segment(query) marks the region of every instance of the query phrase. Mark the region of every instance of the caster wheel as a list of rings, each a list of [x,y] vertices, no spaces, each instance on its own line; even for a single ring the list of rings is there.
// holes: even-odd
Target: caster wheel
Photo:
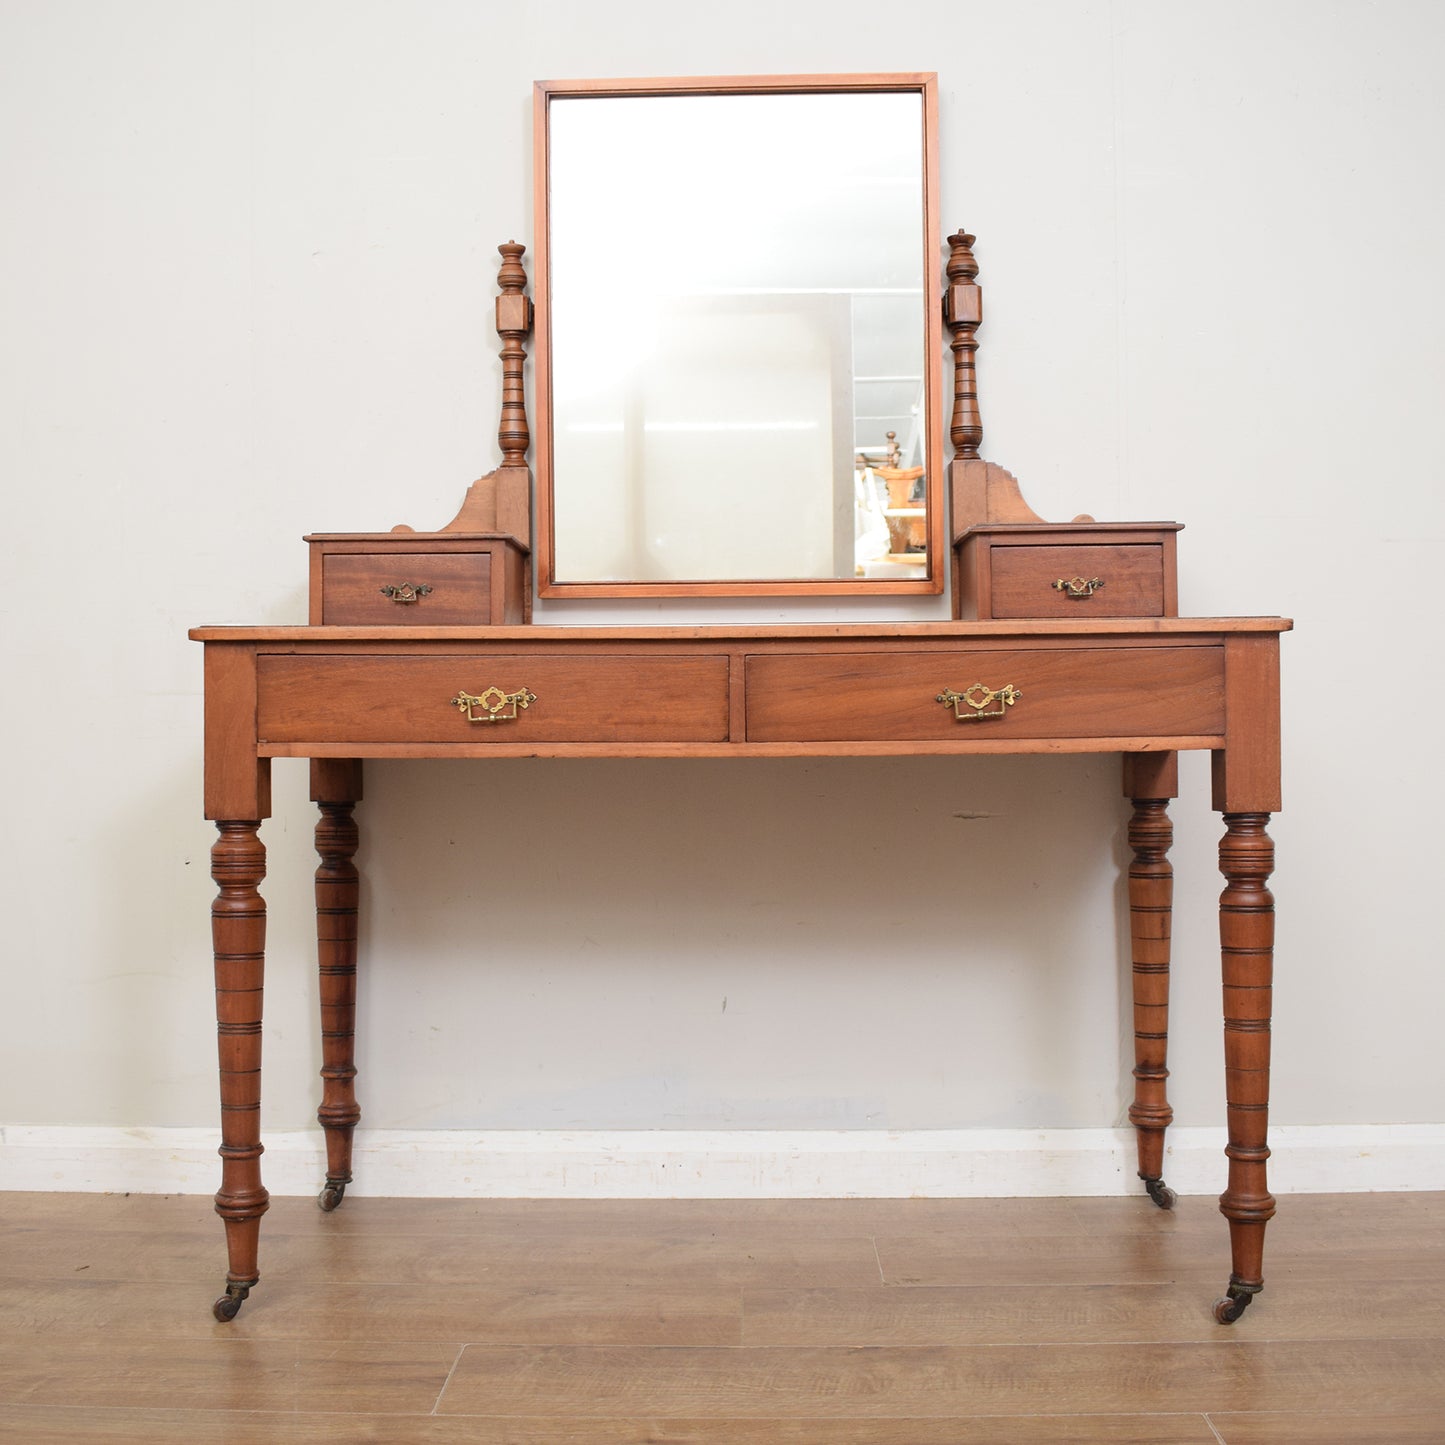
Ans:
[[[1253,1297],[1252,1293],[1231,1293],[1215,1302],[1213,1313],[1217,1322],[1226,1325],[1236,1322],[1249,1304]]]
[[[1164,1210],[1172,1210],[1177,1202],[1177,1196],[1176,1192],[1163,1183],[1162,1179],[1157,1178],[1144,1180],[1147,1193],[1156,1206]]]
[[[324,1212],[330,1212],[336,1209],[343,1200],[347,1180],[328,1180],[322,1189],[317,1199],[318,1207]]]
[[[230,1322],[236,1317],[249,1291],[249,1286],[228,1284],[226,1292],[213,1303],[213,1316],[219,1322]]]

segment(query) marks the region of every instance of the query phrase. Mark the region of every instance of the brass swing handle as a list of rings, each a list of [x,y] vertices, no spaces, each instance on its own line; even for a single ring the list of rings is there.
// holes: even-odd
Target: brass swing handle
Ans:
[[[509,693],[491,685],[477,696],[461,691],[449,702],[460,710],[469,723],[499,723],[517,718],[519,710],[526,710],[538,698],[526,688]]]
[[[1023,694],[1012,683],[996,690],[979,683],[974,683],[961,692],[947,688],[937,696],[936,701],[946,706],[953,706],[956,721],[973,721],[1004,716],[1007,708],[1013,706]]]
[[[404,604],[412,603],[428,595],[434,590],[432,586],[424,583],[418,584],[405,582],[398,584],[389,584],[381,587],[379,591],[394,602]]]
[[[1055,580],[1051,585],[1054,590],[1058,590],[1071,600],[1082,600],[1088,598],[1105,585],[1104,580],[1098,577],[1087,579],[1080,576],[1067,579],[1063,578]]]

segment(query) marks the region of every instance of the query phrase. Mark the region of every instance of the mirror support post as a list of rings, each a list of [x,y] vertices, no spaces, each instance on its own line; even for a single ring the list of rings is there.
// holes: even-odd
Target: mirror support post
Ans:
[[[504,533],[527,547],[531,546],[531,475],[527,460],[530,438],[524,391],[525,340],[533,328],[533,303],[524,293],[527,277],[521,259],[526,247],[511,240],[497,247],[503,258],[498,275],[500,293],[496,299],[496,326],[502,345],[503,385],[498,440],[502,453],[501,466],[471,484],[458,515],[441,530],[447,532]]]
[[[961,230],[949,236],[950,255],[946,270],[948,285],[944,300],[944,320],[952,335],[950,344],[954,362],[954,392],[950,434],[957,459],[977,459],[982,436],[982,424],[978,402],[975,357],[978,347],[976,332],[982,320],[981,288],[975,282],[979,269],[971,249],[975,236]]]
[[[955,548],[969,528],[988,523],[1039,523],[1044,520],[1024,501],[1016,478],[1004,468],[980,459],[982,425],[977,390],[976,355],[978,348],[976,333],[982,321],[981,289],[976,283],[979,267],[971,249],[976,237],[961,229],[949,237],[950,255],[946,270],[948,284],[944,298],[944,321],[950,332],[954,367],[954,398],[949,433],[956,453],[950,465],[950,529]],[[955,565],[954,612],[959,615],[958,569]]]

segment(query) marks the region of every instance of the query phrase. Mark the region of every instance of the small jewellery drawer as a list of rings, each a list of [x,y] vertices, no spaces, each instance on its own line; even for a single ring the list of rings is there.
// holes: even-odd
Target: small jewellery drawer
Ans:
[[[1177,616],[1176,524],[1085,524],[1055,526],[1020,524],[976,527],[965,533],[957,549],[956,581],[959,617],[982,620],[1039,618],[1078,619]]]
[[[481,625],[490,621],[492,557],[486,553],[416,553],[408,554],[330,554],[322,559],[322,622],[326,625]]]
[[[992,548],[992,616],[999,619],[1038,617],[1127,617],[1164,615],[1164,574],[1162,549],[1156,545],[1036,547],[1014,546]]]
[[[936,651],[904,655],[888,652],[815,655],[759,654],[746,659],[747,741],[981,741],[989,738],[1212,737],[1223,732],[1223,651],[1217,646],[1148,647]]]
[[[314,625],[365,626],[472,626],[524,622],[528,592],[527,553],[513,538],[499,535],[388,533],[384,534],[316,534],[307,538],[311,551],[310,621]]]
[[[258,658],[257,726],[262,744],[321,742],[346,743],[688,742],[725,740],[728,735],[728,664],[726,658],[684,655],[664,657],[548,653],[501,653],[434,655],[264,655]]]

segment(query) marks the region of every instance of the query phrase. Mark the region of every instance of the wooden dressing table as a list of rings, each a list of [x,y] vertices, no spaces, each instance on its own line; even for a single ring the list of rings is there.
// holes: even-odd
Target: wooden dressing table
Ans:
[[[1161,1175],[1165,1130],[1172,1117],[1165,1090],[1171,892],[1169,801],[1177,795],[1177,751],[1206,748],[1213,756],[1213,807],[1224,815],[1220,914],[1228,1118],[1228,1184],[1219,1204],[1231,1227],[1231,1277],[1215,1316],[1231,1323],[1261,1288],[1264,1230],[1275,1209],[1266,1181],[1273,910],[1268,816],[1280,806],[1278,643],[1285,619],[1090,615],[1085,592],[1045,617],[889,624],[601,627],[527,625],[531,586],[491,605],[495,625],[428,625],[430,585],[398,570],[379,588],[364,575],[368,554],[397,569],[435,555],[456,575],[469,548],[489,553],[478,598],[530,561],[528,430],[520,383],[531,308],[522,295],[521,246],[506,246],[497,324],[503,339],[502,467],[474,485],[455,522],[437,534],[398,533],[389,557],[384,536],[350,543],[314,538],[312,626],[200,627],[190,635],[205,645],[205,812],[220,830],[211,858],[224,1173],[215,1206],[225,1224],[230,1269],[215,1317],[231,1320],[258,1279],[259,1225],[269,1202],[260,1171],[261,1044],[265,925],[261,820],[268,816],[271,759],[310,758],[313,800],[319,805],[317,896],[327,1177],[320,1205],[335,1209],[351,1177],[352,1133],[360,1117],[354,1084],[358,879],[353,863],[364,759],[531,757],[775,757],[1121,753],[1124,794],[1133,801],[1129,885],[1133,963],[1139,1173],[1152,1199],[1166,1209],[1175,1202]],[[969,236],[952,239],[947,314],[954,355],[952,534],[988,527],[990,544],[1038,523],[1007,474],[981,460],[973,356],[979,311]],[[328,626],[324,558],[335,553],[349,599],[384,593],[388,622]],[[1133,535],[1099,529],[1083,539],[1102,557],[1138,544]]]

